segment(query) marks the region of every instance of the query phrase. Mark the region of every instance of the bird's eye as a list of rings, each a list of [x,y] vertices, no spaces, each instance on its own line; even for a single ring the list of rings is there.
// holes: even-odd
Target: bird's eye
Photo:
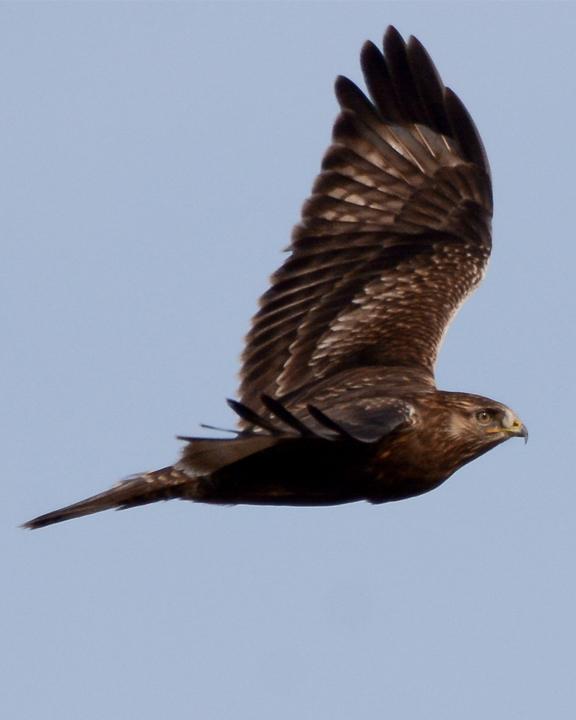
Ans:
[[[476,419],[480,425],[488,425],[492,419],[492,415],[489,411],[485,410],[481,410],[476,413]]]

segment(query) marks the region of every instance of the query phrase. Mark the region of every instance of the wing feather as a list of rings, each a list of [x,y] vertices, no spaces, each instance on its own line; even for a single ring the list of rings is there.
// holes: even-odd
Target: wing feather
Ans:
[[[313,384],[325,382],[342,370],[366,366],[412,368],[411,382],[418,372],[428,386],[433,386],[434,364],[443,335],[454,313],[481,279],[491,248],[490,225],[492,202],[489,165],[475,123],[455,94],[444,86],[427,52],[414,37],[405,42],[396,30],[390,27],[384,36],[383,53],[370,41],[362,49],[361,64],[371,100],[348,78],[338,77],[335,88],[341,111],[334,124],[332,141],[292,237],[290,256],[272,278],[271,286],[261,299],[244,352],[240,393],[243,403],[262,413],[262,396],[292,396],[305,386],[309,403]]]

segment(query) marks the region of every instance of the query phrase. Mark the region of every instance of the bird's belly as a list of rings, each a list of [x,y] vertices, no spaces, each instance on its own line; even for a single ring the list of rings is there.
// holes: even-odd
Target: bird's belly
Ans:
[[[375,454],[371,475],[372,480],[366,498],[373,503],[379,503],[404,499],[420,495],[435,489],[447,479],[451,473],[442,472],[439,468],[429,466],[425,454],[420,454],[417,448],[408,453],[403,452],[404,448],[386,448]]]
[[[412,476],[388,476],[377,478],[366,494],[366,499],[370,502],[375,504],[402,500],[424,494],[435,489],[448,478],[428,478]]]

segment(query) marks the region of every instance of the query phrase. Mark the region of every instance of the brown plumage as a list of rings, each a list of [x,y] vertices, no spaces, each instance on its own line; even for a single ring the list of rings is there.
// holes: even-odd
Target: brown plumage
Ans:
[[[363,47],[361,62],[371,101],[348,78],[337,78],[336,92],[341,108],[322,167],[293,234],[290,256],[273,277],[248,334],[241,376],[240,401],[229,401],[240,418],[240,429],[233,439],[188,438],[182,457],[174,466],[130,478],[109,491],[30,521],[26,527],[34,528],[110,508],[124,508],[172,498],[222,504],[323,505],[365,500],[377,503],[411,497],[435,488],[463,465],[512,436],[527,437],[526,429],[510,409],[497,402],[475,395],[437,391],[433,370],[441,341],[454,314],[482,278],[491,248],[492,197],[489,165],[479,134],[459,98],[443,84],[423,46],[412,36],[406,44],[393,27],[385,33],[383,53],[370,42]]]

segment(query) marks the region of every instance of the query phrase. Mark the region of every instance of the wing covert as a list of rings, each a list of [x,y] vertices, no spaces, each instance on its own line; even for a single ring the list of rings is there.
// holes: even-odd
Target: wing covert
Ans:
[[[260,411],[262,393],[279,398],[345,369],[367,365],[418,368],[432,385],[434,365],[443,334],[457,309],[481,279],[490,251],[491,188],[489,167],[480,137],[464,106],[452,92],[444,87],[429,56],[418,41],[410,37],[407,45],[392,27],[384,36],[384,54],[370,42],[365,45],[360,58],[371,101],[348,78],[338,78],[335,91],[342,110],[334,125],[333,140],[293,234],[290,255],[273,277],[271,286],[262,298],[244,349],[240,395],[244,403]]]

